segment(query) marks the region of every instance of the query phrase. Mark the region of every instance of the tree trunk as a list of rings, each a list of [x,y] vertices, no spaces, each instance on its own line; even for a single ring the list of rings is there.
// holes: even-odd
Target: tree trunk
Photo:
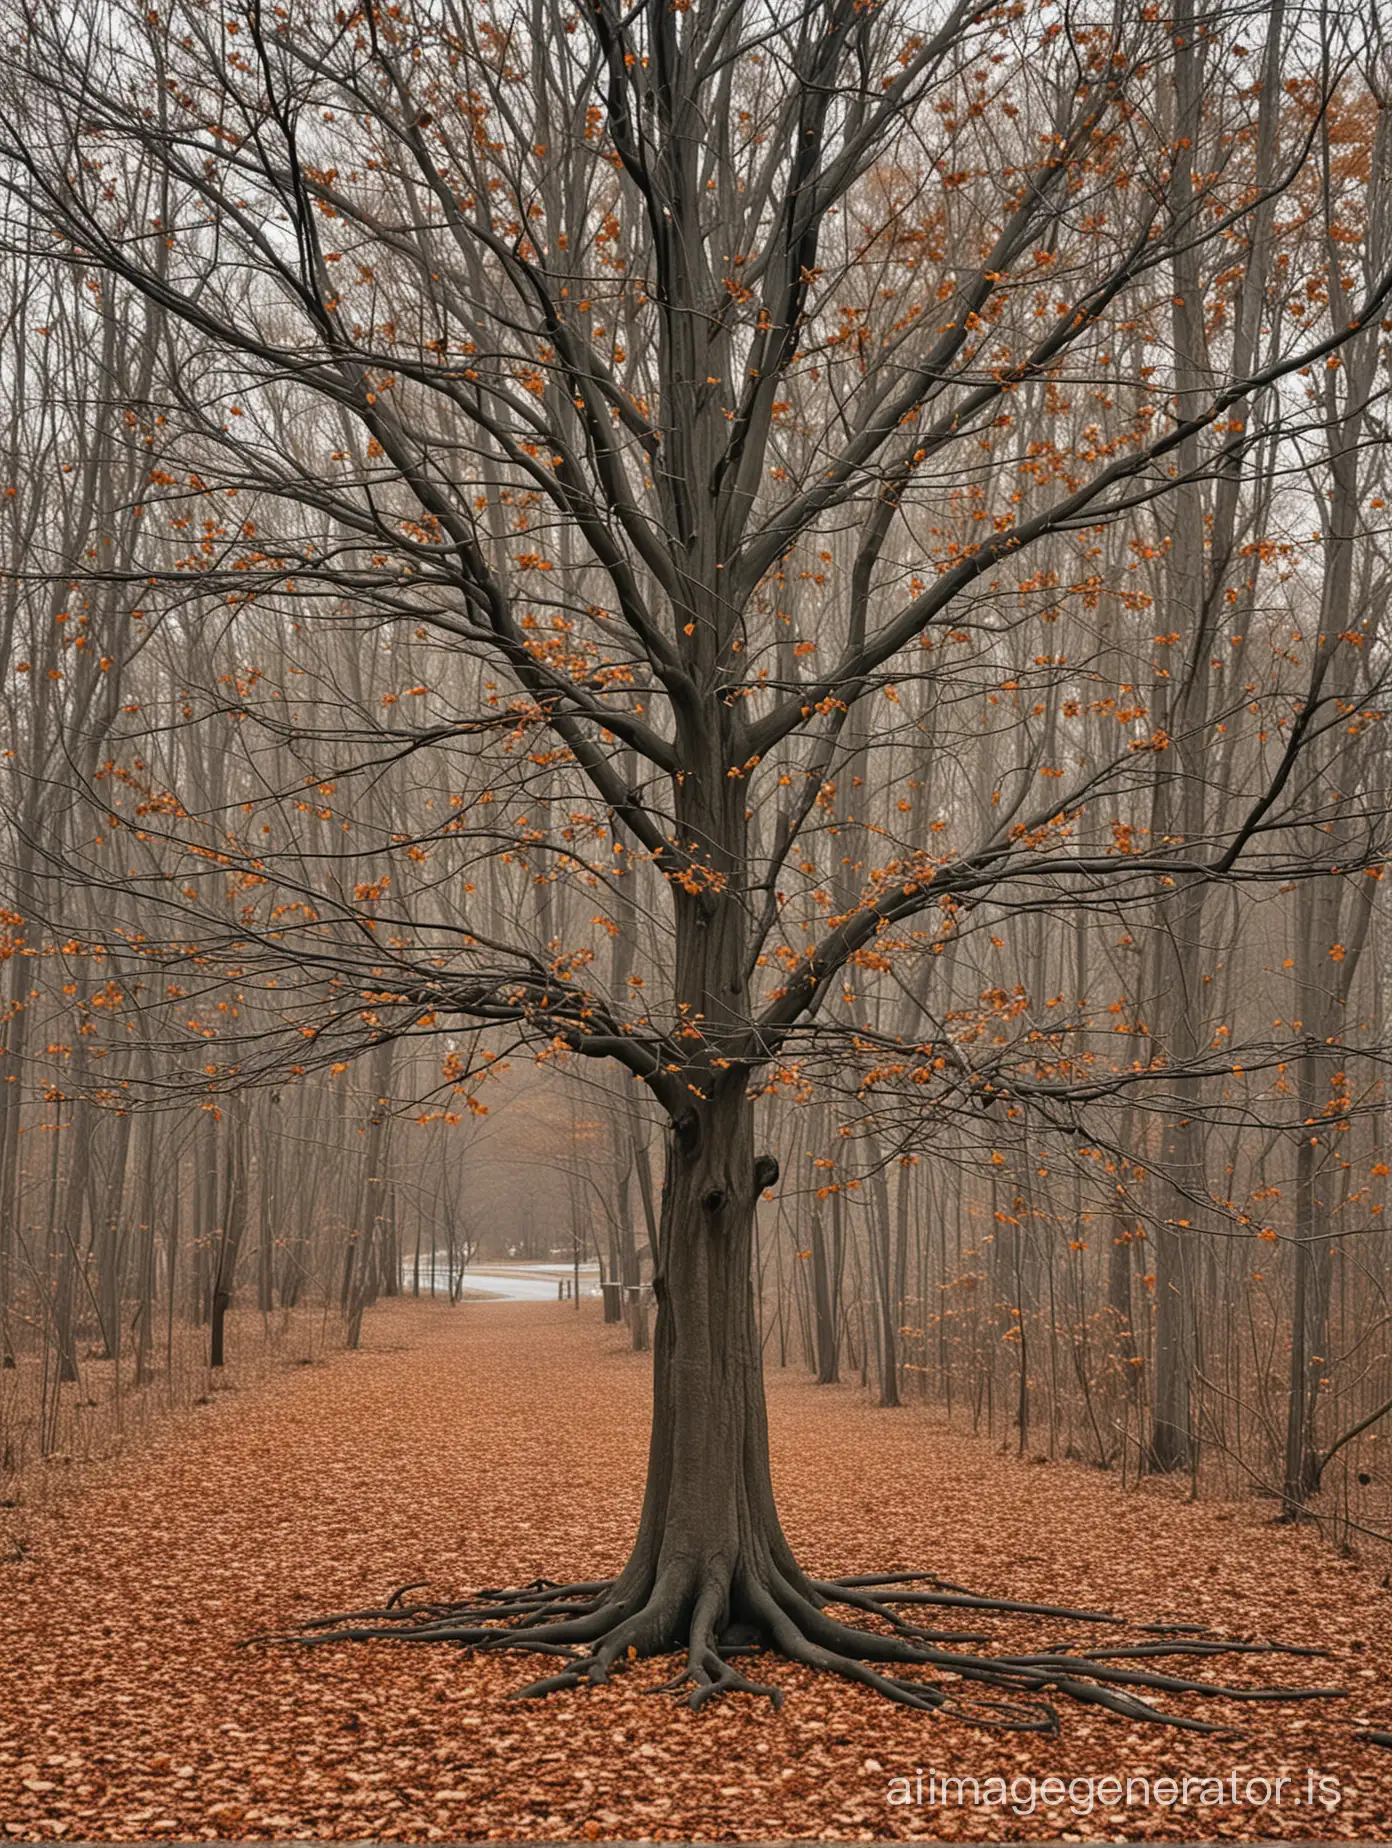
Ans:
[[[674,888],[677,1004],[699,1028],[691,1063],[667,1092],[669,1133],[656,1248],[653,1412],[646,1493],[634,1549],[612,1593],[625,1616],[606,1638],[603,1652],[688,1642],[688,1675],[728,1686],[733,1670],[710,1659],[715,1642],[735,1624],[768,1638],[788,1622],[789,1603],[810,1591],[779,1528],[771,1485],[760,1337],[754,1287],[754,1218],[757,1199],[777,1179],[777,1163],[756,1156],[748,1067],[724,1053],[746,1042],[747,913],[741,886],[746,870],[748,813],[741,784],[724,774],[732,749],[717,717],[692,742],[704,771],[680,787],[677,805],[678,835],[698,845],[705,876]]]
[[[731,1624],[750,1624],[767,1631],[766,1588],[777,1576],[805,1584],[779,1525],[771,1486],[761,1352],[752,1278],[754,1210],[764,1181],[757,1177],[753,1146],[753,1110],[742,1079],[732,1074],[701,1112],[695,1128],[670,1138],[662,1200],[654,1356],[654,1395],[647,1489],[635,1548],[615,1590],[643,1604],[654,1627],[668,1636],[688,1622],[717,1636]]]
[[[898,1327],[900,1308],[892,1250],[891,1211],[887,1181],[882,1164],[876,1164],[872,1186],[873,1213],[871,1233],[875,1290],[880,1328],[880,1405],[887,1408],[898,1407],[901,1402],[899,1387],[899,1348]]]
[[[213,1275],[210,1309],[210,1366],[221,1369],[225,1362],[225,1318],[231,1304],[245,1211],[246,1187],[246,1136],[241,1101],[233,1103],[234,1116],[228,1141],[223,1199],[223,1217]]]
[[[1202,982],[1213,959],[1203,939],[1204,886],[1189,880],[1158,901],[1156,913],[1157,967],[1164,973],[1155,1000],[1157,1049],[1168,1068],[1180,1074],[1167,1083],[1173,1099],[1164,1124],[1159,1219],[1154,1249],[1155,1315],[1152,1424],[1148,1464],[1160,1473],[1191,1464],[1191,1283],[1188,1251],[1206,1192],[1202,1146],[1195,1117],[1200,1081],[1187,1073],[1204,1041],[1205,1005]],[[1183,642],[1185,669],[1175,676],[1167,642],[1155,658],[1153,702],[1170,742],[1158,755],[1152,812],[1152,839],[1203,840],[1207,806],[1209,637],[1215,614],[1215,600],[1205,595],[1206,504],[1197,475],[1197,439],[1189,437],[1178,449],[1178,469],[1189,478],[1175,490],[1166,576],[1169,626]],[[1177,246],[1172,264],[1172,321],[1178,405],[1185,414],[1204,390],[1206,342],[1196,251],[1188,239]],[[1193,0],[1178,0],[1173,104],[1176,141],[1187,148],[1196,145],[1203,99],[1203,47],[1193,30]],[[1169,182],[1174,212],[1184,222],[1194,210],[1191,162],[1175,161]]]
[[[137,1270],[137,1308],[135,1322],[135,1385],[140,1388],[150,1380],[157,1271],[155,1229],[158,1197],[157,1172],[156,1124],[152,1115],[145,1121],[140,1165]],[[174,1182],[177,1187],[177,1163]]]
[[[76,1133],[59,1226],[60,1246],[55,1311],[55,1335],[59,1383],[79,1382],[76,1334],[78,1280],[82,1265],[81,1244],[84,1203],[87,1199],[90,1162],[91,1137],[86,1108],[80,1103],[74,1103],[68,1127]]]
[[[1296,1197],[1291,1348],[1283,1479],[1283,1503],[1286,1516],[1293,1518],[1318,1487],[1319,1465],[1314,1442],[1318,1371],[1324,1359],[1313,1351],[1327,1313],[1327,1290],[1322,1287],[1319,1260],[1313,1251],[1316,1226],[1324,1217],[1315,1199],[1320,1152],[1319,1137],[1305,1133],[1296,1151]],[[1302,1082],[1302,1103],[1308,1087]]]
[[[4,1007],[4,1036],[0,1043],[0,1368],[15,1368],[13,1317],[22,1190],[20,1139],[23,1094],[21,1082],[27,1051],[30,1014],[25,1001],[31,980],[27,957],[12,956]],[[21,828],[19,861],[15,887],[16,916],[27,917],[34,903],[29,835]],[[23,923],[11,928],[22,934]]]
[[[110,1139],[113,1144],[110,1173],[107,1177],[101,1215],[94,1217],[94,1231],[97,1240],[98,1308],[103,1360],[120,1362],[121,1294],[124,1239],[121,1226],[131,1135],[131,1119],[128,1114],[117,1117]]]
[[[264,1317],[274,1308],[274,1257],[278,1200],[278,1185],[281,1143],[278,1135],[274,1129],[263,1138],[260,1167],[258,1264],[257,1269],[257,1290],[258,1308]]]
[[[832,1282],[833,1268],[829,1261],[822,1214],[814,1203],[811,1218],[811,1253],[814,1320],[816,1343],[816,1379],[818,1384],[834,1384],[839,1382],[839,1328],[836,1297]]]

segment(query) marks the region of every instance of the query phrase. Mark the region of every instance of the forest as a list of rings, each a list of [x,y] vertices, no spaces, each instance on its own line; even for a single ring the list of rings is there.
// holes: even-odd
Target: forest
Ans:
[[[1337,1655],[1392,1564],[1392,1245],[1385,1068],[1392,1053],[1387,607],[1391,588],[1392,60],[1377,7],[1081,0],[360,0],[5,0],[0,121],[0,1567],[39,1587],[95,1494],[135,1494],[168,1445],[248,1444],[263,1418],[325,1416],[324,1449],[389,1462],[390,1364],[415,1421],[448,1404],[505,1473],[504,1429],[531,1459],[496,1530],[461,1430],[451,1428],[457,1524],[478,1541],[478,1576],[404,1545],[414,1517],[363,1504],[401,1575],[316,1558],[310,1502],[290,1604],[274,1582],[198,1619],[249,1673],[407,1686],[465,1659],[492,1707],[523,1692],[537,1753],[656,1657],[667,1689],[733,1739],[817,1704],[966,1757],[1056,1733],[1186,1751],[1317,1710],[1374,1787],[1392,1705]],[[701,1805],[614,1813],[590,1838],[978,1833],[1001,1817]],[[1298,1583],[1261,1616],[1184,1603],[1184,1560],[1225,1559],[1219,1522]],[[402,1818],[236,1804],[156,1808],[185,1834],[395,1834]],[[1132,1582],[989,1534],[993,1495],[1020,1529],[1167,1549]],[[91,1797],[7,1820],[6,1765],[54,1786],[25,1752],[0,1752],[0,1819],[13,1835],[143,1831]],[[905,1525],[870,1479],[857,1522],[828,1486],[857,1448],[922,1482],[935,1511]],[[1071,1823],[1118,1839],[1211,1826],[1182,1807]],[[434,1834],[529,1833],[506,1804],[456,1811]],[[1310,1835],[1311,1804],[1229,1829]],[[568,1840],[594,1806],[532,1817]],[[1049,1812],[1009,1811],[1013,1834],[1048,1834]],[[1387,1839],[1390,1809],[1339,1824]]]

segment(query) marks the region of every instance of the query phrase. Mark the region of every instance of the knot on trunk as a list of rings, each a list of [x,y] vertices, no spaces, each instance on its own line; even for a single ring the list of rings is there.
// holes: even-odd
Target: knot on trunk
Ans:
[[[757,1158],[754,1165],[753,1174],[754,1187],[756,1195],[776,1184],[780,1174],[780,1166],[778,1161],[773,1155],[765,1153]]]
[[[706,1211],[713,1215],[719,1212],[724,1205],[727,1197],[725,1188],[717,1185],[709,1188],[702,1194],[702,1204]]]

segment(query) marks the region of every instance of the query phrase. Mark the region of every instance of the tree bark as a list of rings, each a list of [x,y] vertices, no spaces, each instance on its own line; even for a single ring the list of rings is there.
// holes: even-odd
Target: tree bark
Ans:
[[[234,1113],[226,1156],[222,1221],[213,1276],[210,1309],[210,1366],[221,1369],[225,1362],[225,1318],[231,1303],[246,1207],[246,1147],[245,1126],[239,1100],[233,1104]]]
[[[778,1573],[802,1580],[776,1515],[771,1483],[760,1342],[752,1278],[754,1211],[761,1188],[754,1157],[754,1110],[741,1074],[722,1080],[694,1124],[670,1137],[662,1199],[654,1355],[654,1394],[647,1488],[635,1547],[615,1591],[647,1605],[655,1626],[673,1634],[703,1606],[703,1623],[718,1635],[730,1622],[762,1624],[753,1591]]]

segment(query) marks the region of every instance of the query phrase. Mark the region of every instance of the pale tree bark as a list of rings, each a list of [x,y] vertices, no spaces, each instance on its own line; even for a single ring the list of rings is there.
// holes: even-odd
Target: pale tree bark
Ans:
[[[1282,1488],[1285,1509],[1294,1516],[1319,1486],[1322,1466],[1316,1422],[1321,1388],[1330,1360],[1334,1195],[1344,1166],[1339,1153],[1347,1128],[1351,1084],[1344,1069],[1348,1005],[1372,921],[1374,889],[1367,879],[1342,877],[1338,869],[1358,854],[1358,827],[1349,813],[1365,767],[1358,745],[1368,693],[1370,659],[1382,638],[1381,604],[1366,568],[1359,580],[1357,542],[1361,524],[1360,461],[1375,380],[1375,364],[1358,352],[1343,373],[1327,371],[1322,384],[1327,485],[1321,497],[1322,573],[1316,632],[1307,642],[1322,689],[1333,695],[1343,722],[1330,727],[1312,758],[1325,806],[1308,842],[1311,861],[1329,864],[1328,875],[1300,887],[1295,911],[1295,990],[1301,1048],[1296,1064],[1296,1106],[1291,1351]],[[1372,152],[1372,180],[1366,200],[1368,260],[1374,262],[1388,235],[1389,184],[1386,124],[1380,121]],[[1341,263],[1331,234],[1327,285],[1332,317],[1342,311]],[[1326,176],[1331,156],[1327,130],[1322,141]]]

